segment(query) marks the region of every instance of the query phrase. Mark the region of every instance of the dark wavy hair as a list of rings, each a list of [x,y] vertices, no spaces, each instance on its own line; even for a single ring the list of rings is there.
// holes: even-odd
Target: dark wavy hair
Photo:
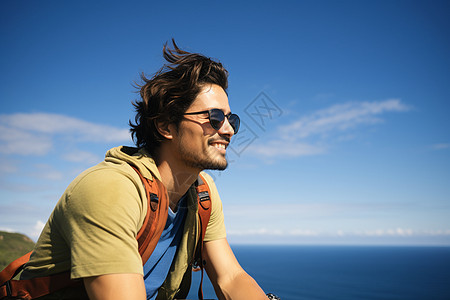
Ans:
[[[220,86],[226,91],[228,84],[228,72],[222,65],[222,64],[200,54],[187,52],[179,48],[172,38],[173,48],[169,48],[166,43],[163,48],[163,56],[168,63],[163,66],[151,79],[146,78],[143,72],[141,75],[142,84],[137,84],[137,88],[140,89],[140,95],[141,99],[137,100],[133,103],[136,112],[135,123],[129,122],[132,137],[137,147],[145,147],[152,155],[156,156],[159,147],[164,138],[157,130],[157,123],[162,122],[168,124],[174,124],[178,127],[183,117],[183,115],[192,103],[204,86],[208,84],[215,84]]]

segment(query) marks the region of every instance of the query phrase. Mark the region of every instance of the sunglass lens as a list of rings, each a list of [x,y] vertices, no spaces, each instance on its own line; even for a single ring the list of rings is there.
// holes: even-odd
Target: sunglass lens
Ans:
[[[217,109],[212,109],[209,114],[210,119],[210,123],[213,128],[217,130],[219,130],[223,124],[223,123],[225,116],[223,112],[221,110]]]
[[[210,123],[213,128],[217,130],[218,130],[222,127],[225,117],[225,116],[222,110],[217,109],[213,109],[209,111],[209,113]],[[230,124],[233,129],[235,135],[238,131],[240,126],[240,119],[238,115],[234,114],[230,114],[228,117],[228,120]]]
[[[231,114],[228,118],[228,120],[234,131],[234,134],[237,134],[239,130],[240,124],[240,120],[239,116],[235,114]]]

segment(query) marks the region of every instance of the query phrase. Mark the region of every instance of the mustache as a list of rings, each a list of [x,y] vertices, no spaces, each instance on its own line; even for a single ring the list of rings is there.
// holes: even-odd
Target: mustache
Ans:
[[[224,137],[218,138],[210,138],[208,141],[208,143],[221,142],[219,141],[224,142],[230,143],[230,138],[225,136]]]

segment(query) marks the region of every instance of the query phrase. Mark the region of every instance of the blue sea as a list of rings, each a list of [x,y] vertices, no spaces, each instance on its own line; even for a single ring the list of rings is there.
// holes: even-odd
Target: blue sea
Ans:
[[[266,293],[270,292],[276,294],[283,300],[303,299],[308,300],[337,300],[370,299],[378,300],[411,299],[423,300],[440,299],[450,300],[450,247],[425,247],[341,246],[251,246],[233,245],[233,250],[243,268],[256,280]],[[197,299],[197,292],[200,272],[196,272],[188,299]],[[206,299],[217,299],[211,284],[208,280],[204,285],[204,295]]]

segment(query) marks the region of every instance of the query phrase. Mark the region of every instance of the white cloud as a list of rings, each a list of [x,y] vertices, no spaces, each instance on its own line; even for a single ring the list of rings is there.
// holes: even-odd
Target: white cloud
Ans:
[[[450,229],[445,229],[447,230],[430,230],[422,231],[422,234],[426,235],[437,236],[450,236]]]
[[[281,126],[276,130],[277,138],[268,142],[255,144],[249,147],[250,151],[265,157],[285,156],[292,157],[308,155],[313,155],[325,153],[328,147],[324,141],[331,134],[335,135],[346,133],[345,137],[339,140],[344,141],[352,136],[345,132],[362,125],[371,125],[384,122],[380,115],[389,112],[403,112],[411,109],[398,99],[390,99],[385,101],[363,102],[351,102],[335,105],[302,117],[288,125]],[[323,141],[321,143],[311,142],[311,139],[316,139],[320,137]]]
[[[378,229],[374,230],[356,231],[351,233],[352,235],[363,236],[409,236],[416,235],[418,234],[411,229],[398,228],[392,229],[393,228],[389,229]]]
[[[0,176],[4,174],[8,174],[15,173],[18,171],[18,167],[12,162],[8,160],[4,159],[0,159]]]
[[[130,135],[127,129],[123,129],[111,126],[89,122],[68,116],[58,114],[42,113],[18,113],[9,115],[4,114],[0,116],[0,152],[7,154],[36,155],[45,155],[52,149],[55,136],[62,135],[66,139],[76,141],[105,142],[120,142],[130,140]]]
[[[342,237],[346,235],[344,231],[342,230],[338,230],[337,232],[336,230],[336,235],[340,237]]]
[[[55,169],[51,165],[45,164],[35,164],[34,167],[33,171],[30,172],[30,176],[31,175],[37,178],[49,180],[47,181],[56,181],[61,180],[64,178],[64,174],[62,172]]]
[[[383,121],[375,116],[388,112],[402,112],[410,109],[397,99],[388,100],[375,102],[351,102],[332,106],[326,109],[320,110],[310,115],[303,117],[289,125],[280,127],[279,130],[283,137],[290,138],[294,137],[303,138],[313,135],[325,133],[336,130],[340,131],[344,131],[350,128],[353,128],[361,124],[374,124]]]
[[[379,222],[372,222],[382,216],[386,216],[386,209],[389,211],[404,210],[404,205],[375,203],[340,203],[290,203],[280,203],[276,205],[260,203],[256,205],[242,204],[224,206],[224,213],[226,217],[227,232],[230,236],[241,237],[259,236],[274,237],[317,237],[343,239],[348,238],[407,237],[450,237],[450,229],[422,230],[415,228],[412,222],[409,227],[395,226],[395,220],[387,221],[385,227],[378,226]]]
[[[249,149],[251,152],[267,157],[279,156],[286,157],[292,157],[312,155],[322,154],[322,153],[326,152],[326,148],[324,146],[312,145],[295,141],[284,141],[281,143],[275,140],[272,140],[262,146],[258,145],[250,146]]]
[[[383,211],[387,208],[381,204],[372,204],[346,203],[341,202],[337,203],[279,203],[275,206],[271,204],[263,203],[258,203],[258,205],[244,204],[227,204],[224,208],[224,214],[229,218],[241,218],[244,216],[248,219],[263,220],[271,220],[272,224],[278,221],[290,220],[307,219],[326,217],[347,217],[350,215],[354,215],[358,216],[362,213],[369,211],[372,213]],[[249,210],[252,214],[248,215]]]
[[[258,228],[260,229],[256,229],[236,230],[229,230],[228,229],[227,234],[236,236],[261,235],[265,236],[268,235],[272,235],[281,236],[286,234],[281,231],[282,230],[278,230],[263,228]]]
[[[62,158],[67,161],[74,162],[81,162],[89,164],[92,164],[96,163],[102,159],[97,155],[90,152],[84,151],[74,151],[63,155]]]
[[[295,236],[319,236],[320,234],[320,232],[315,230],[305,229],[294,229],[292,230],[288,232],[287,231],[288,235]]]
[[[40,220],[37,220],[33,228],[29,233],[31,239],[36,240],[39,236],[43,229],[45,225],[45,223]]]
[[[435,144],[431,146],[433,150],[437,150],[450,149],[450,143],[438,143],[440,144]]]
[[[37,155],[43,155],[47,153],[51,150],[52,146],[52,141],[50,137],[42,134],[38,134],[24,130],[6,126],[4,124],[0,124],[0,144],[1,142],[0,152],[7,154],[17,154],[28,155],[32,154]],[[3,123],[3,120],[0,115],[0,122]]]
[[[16,231],[11,228],[5,227],[1,227],[0,225],[0,231],[11,232],[12,233]]]
[[[319,236],[320,232],[314,230],[306,229],[278,230],[280,229],[268,229],[264,227],[255,229],[231,230],[227,230],[227,234],[234,236],[254,236],[256,235],[261,236]]]
[[[450,229],[444,230],[435,230],[423,231],[413,230],[409,228],[399,228],[377,229],[360,231],[362,230],[342,230],[330,231],[296,228],[288,230],[273,229],[268,229],[264,227],[247,229],[237,230],[228,230],[227,233],[231,236],[268,236],[291,237],[335,237],[339,238],[358,237],[364,238],[365,237],[399,237],[442,236],[450,236]]]

